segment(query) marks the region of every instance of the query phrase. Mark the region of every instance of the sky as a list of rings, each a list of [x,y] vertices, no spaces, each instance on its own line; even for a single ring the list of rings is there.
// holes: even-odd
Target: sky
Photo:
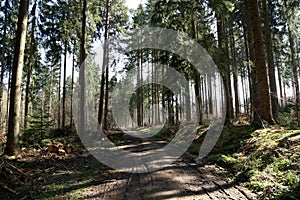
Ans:
[[[126,5],[127,5],[129,9],[136,9],[139,4],[142,3],[146,3],[146,0],[126,0]]]

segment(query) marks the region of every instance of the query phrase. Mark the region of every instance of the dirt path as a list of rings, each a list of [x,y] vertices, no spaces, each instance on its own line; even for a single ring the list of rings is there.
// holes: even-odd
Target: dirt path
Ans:
[[[121,199],[136,200],[173,199],[223,199],[255,199],[255,195],[251,193],[246,189],[236,185],[229,181],[225,181],[224,175],[219,175],[225,173],[225,170],[214,165],[209,165],[201,166],[191,160],[190,156],[184,155],[174,163],[167,167],[161,170],[149,173],[137,174],[133,174],[123,173],[116,170],[109,170],[95,178],[95,184],[84,190],[81,194],[83,199],[98,199],[117,200]],[[134,146],[126,149],[130,151],[146,151],[154,148],[158,148],[165,144],[161,141],[156,139],[146,140],[148,139],[134,139],[129,136],[125,136],[122,145],[135,144]]]

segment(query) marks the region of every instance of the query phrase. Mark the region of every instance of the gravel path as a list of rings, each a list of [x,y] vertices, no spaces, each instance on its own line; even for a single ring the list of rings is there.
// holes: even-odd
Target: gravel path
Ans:
[[[109,170],[95,178],[95,184],[86,189],[82,194],[83,199],[124,200],[144,200],[167,199],[194,200],[199,199],[203,200],[208,199],[240,199],[242,200],[255,199],[255,195],[251,193],[245,188],[236,185],[232,182],[227,181],[221,174],[224,174],[225,170],[215,165],[206,165],[202,166],[194,162],[190,157],[191,156],[184,155],[171,165],[161,170],[149,173],[137,174],[132,174],[120,172],[116,170]],[[158,148],[166,144],[161,141],[153,138],[151,140],[141,139],[135,139],[129,136],[124,136],[123,145],[130,144],[134,144],[134,147],[130,147],[129,151],[143,151],[155,148]]]

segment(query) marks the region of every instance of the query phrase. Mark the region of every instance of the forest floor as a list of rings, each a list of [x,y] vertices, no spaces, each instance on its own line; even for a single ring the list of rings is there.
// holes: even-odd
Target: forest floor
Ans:
[[[51,154],[44,155],[43,151],[35,150],[28,150],[24,153],[22,158],[10,158],[0,157],[1,161],[0,194],[1,199],[106,199],[110,200],[125,199],[135,200],[166,199],[256,199],[255,195],[245,188],[237,184],[229,175],[227,171],[223,168],[214,164],[197,164],[189,153],[185,154],[174,163],[163,169],[154,172],[138,174],[131,174],[112,169],[102,164],[84,150],[79,153],[68,154],[63,156],[55,156]],[[120,146],[130,143],[135,145],[130,147],[129,151],[143,151],[163,146],[167,143],[159,138],[151,139],[151,142],[144,139],[134,140],[130,137],[123,136],[121,141],[119,141]]]
[[[287,129],[277,126],[266,129],[256,130],[247,125],[229,127],[224,129],[220,138],[212,151],[201,163],[195,162],[195,158],[198,153],[206,132],[206,127],[200,127],[198,134],[188,151],[174,163],[165,168],[155,172],[139,174],[131,174],[112,169],[102,164],[84,149],[75,131],[68,131],[63,134],[59,131],[55,131],[51,134],[39,139],[34,135],[30,138],[26,137],[28,141],[36,141],[28,144],[23,143],[22,154],[18,157],[8,157],[0,155],[0,199],[134,199],[255,199],[300,199],[300,131]],[[166,127],[149,140],[143,139],[135,139],[116,131],[110,137],[113,142],[128,151],[137,152],[146,152],[152,149],[159,149],[173,139],[177,127]],[[156,133],[157,129],[142,129],[134,132],[141,134],[150,133]],[[3,154],[3,147],[5,143],[5,137],[0,137],[0,154]],[[256,194],[250,193],[248,188]],[[67,150],[71,146],[71,151]]]

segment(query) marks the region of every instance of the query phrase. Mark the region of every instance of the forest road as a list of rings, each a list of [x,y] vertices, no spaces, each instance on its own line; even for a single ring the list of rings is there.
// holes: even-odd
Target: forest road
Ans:
[[[224,178],[226,173],[224,169],[215,165],[200,165],[193,161],[189,155],[185,154],[167,167],[157,171],[146,173],[134,174],[126,173],[111,169],[95,178],[98,183],[86,189],[82,194],[83,199],[123,200],[165,200],[163,199],[196,200],[216,199],[225,200],[229,199],[236,200],[243,200],[256,199],[255,195],[245,188],[236,184],[228,179]],[[137,139],[128,135],[124,135],[121,145],[126,145],[130,144],[127,150],[137,152],[160,148],[168,143],[155,138],[145,139]]]

